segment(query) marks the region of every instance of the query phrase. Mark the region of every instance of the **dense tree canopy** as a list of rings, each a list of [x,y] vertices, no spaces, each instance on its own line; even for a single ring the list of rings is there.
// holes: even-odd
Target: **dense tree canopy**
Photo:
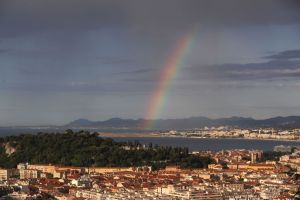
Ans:
[[[36,135],[29,134],[17,136],[11,136],[0,139],[0,167],[14,167],[21,162],[27,162],[35,164],[55,164],[77,166],[101,166],[122,167],[150,165],[155,169],[163,167],[167,165],[177,165],[184,168],[202,168],[211,163],[211,159],[207,157],[200,157],[189,154],[188,149],[184,148],[164,146],[160,146],[149,144],[146,148],[138,142],[116,142],[109,138],[100,138],[97,133],[91,133],[83,131],[74,133],[73,131],[69,130],[64,133],[40,133]],[[8,156],[5,151],[5,144],[16,149],[16,151]]]

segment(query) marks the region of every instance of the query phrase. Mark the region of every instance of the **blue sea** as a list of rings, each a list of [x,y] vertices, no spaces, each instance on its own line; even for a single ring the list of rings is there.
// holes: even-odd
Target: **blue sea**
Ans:
[[[122,137],[112,138],[117,141],[138,141],[143,144],[149,144],[149,143],[168,146],[181,147],[188,147],[190,151],[206,150],[210,150],[217,151],[224,149],[224,150],[229,149],[246,149],[250,150],[253,149],[257,149],[267,151],[272,151],[275,146],[279,145],[283,145],[300,146],[300,142],[285,141],[265,140],[261,140],[239,139],[226,139],[222,138],[218,139],[214,138],[195,138],[173,137],[165,137],[161,138],[155,137],[134,137],[126,138]]]

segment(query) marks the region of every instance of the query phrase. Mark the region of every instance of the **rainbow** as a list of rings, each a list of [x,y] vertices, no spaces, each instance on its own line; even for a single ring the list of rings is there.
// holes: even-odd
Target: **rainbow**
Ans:
[[[186,34],[177,41],[174,49],[171,54],[168,58],[160,73],[160,77],[157,85],[154,91],[151,96],[147,109],[143,124],[142,123],[142,128],[147,129],[153,128],[154,124],[154,119],[157,119],[161,113],[162,109],[166,103],[168,98],[168,94],[170,90],[171,83],[177,76],[180,71],[180,69],[183,64],[185,60],[186,56],[191,48],[195,37],[195,32],[191,32]]]

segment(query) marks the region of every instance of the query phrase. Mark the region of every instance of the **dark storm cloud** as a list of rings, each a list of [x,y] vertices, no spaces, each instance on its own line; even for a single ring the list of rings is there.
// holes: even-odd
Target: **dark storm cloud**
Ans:
[[[214,0],[207,1],[195,0],[186,1],[182,0],[149,1],[143,0],[130,0],[126,1],[118,0],[107,0],[101,1],[91,0],[87,1],[75,0],[53,0],[49,1],[31,0],[22,1],[8,0],[0,0],[0,17],[1,35],[11,36],[36,31],[59,30],[66,31],[70,30],[77,31],[82,30],[112,27],[131,27],[146,33],[150,30],[157,32],[161,29],[190,27],[203,25],[216,26],[236,26],[286,24],[300,24],[299,0],[249,0],[245,1],[233,0],[228,0],[224,1]],[[160,29],[154,30],[155,27]]]
[[[87,2],[76,0],[58,0],[46,1],[30,0],[26,1],[2,0],[0,2],[1,11],[0,18],[0,25],[6,28],[1,31],[1,33],[7,36],[18,35],[24,33],[31,33],[35,31],[45,31],[54,30],[69,31],[67,30],[77,31],[82,29],[102,27],[110,27],[116,24],[121,24],[124,18],[120,16],[124,16],[121,10],[113,4],[106,2],[91,1]]]
[[[266,58],[271,59],[282,59],[280,60],[285,59],[300,59],[300,50],[288,50],[286,51],[285,51],[272,55],[266,57]]]
[[[266,57],[272,60],[264,62],[254,63],[249,63],[243,64],[233,63],[214,65],[196,65],[189,68],[191,76],[195,79],[200,80],[207,80],[222,81],[226,80],[231,81],[245,81],[254,80],[252,81],[261,80],[292,80],[296,78],[300,79],[300,60],[290,60],[290,59],[299,57],[300,50],[288,50],[290,51],[285,51]]]

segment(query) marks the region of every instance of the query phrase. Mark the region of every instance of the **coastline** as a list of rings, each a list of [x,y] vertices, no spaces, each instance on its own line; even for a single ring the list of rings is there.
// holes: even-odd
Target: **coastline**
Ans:
[[[119,138],[133,138],[138,137],[136,138],[142,137],[140,138],[147,137],[161,137],[161,135],[157,134],[151,134],[153,133],[148,134],[142,133],[117,133],[107,132],[105,133],[98,133],[98,136],[102,137]]]
[[[111,138],[182,138],[189,139],[187,138],[198,139],[224,139],[233,140],[231,139],[240,140],[251,140],[266,141],[270,141],[289,142],[298,142],[300,145],[300,140],[289,140],[285,139],[285,140],[278,139],[260,138],[251,138],[239,137],[241,138],[233,137],[197,137],[193,136],[189,137],[181,136],[164,136],[159,134],[149,133],[151,134],[139,133],[109,133],[105,132],[107,133],[98,133],[100,137]]]

